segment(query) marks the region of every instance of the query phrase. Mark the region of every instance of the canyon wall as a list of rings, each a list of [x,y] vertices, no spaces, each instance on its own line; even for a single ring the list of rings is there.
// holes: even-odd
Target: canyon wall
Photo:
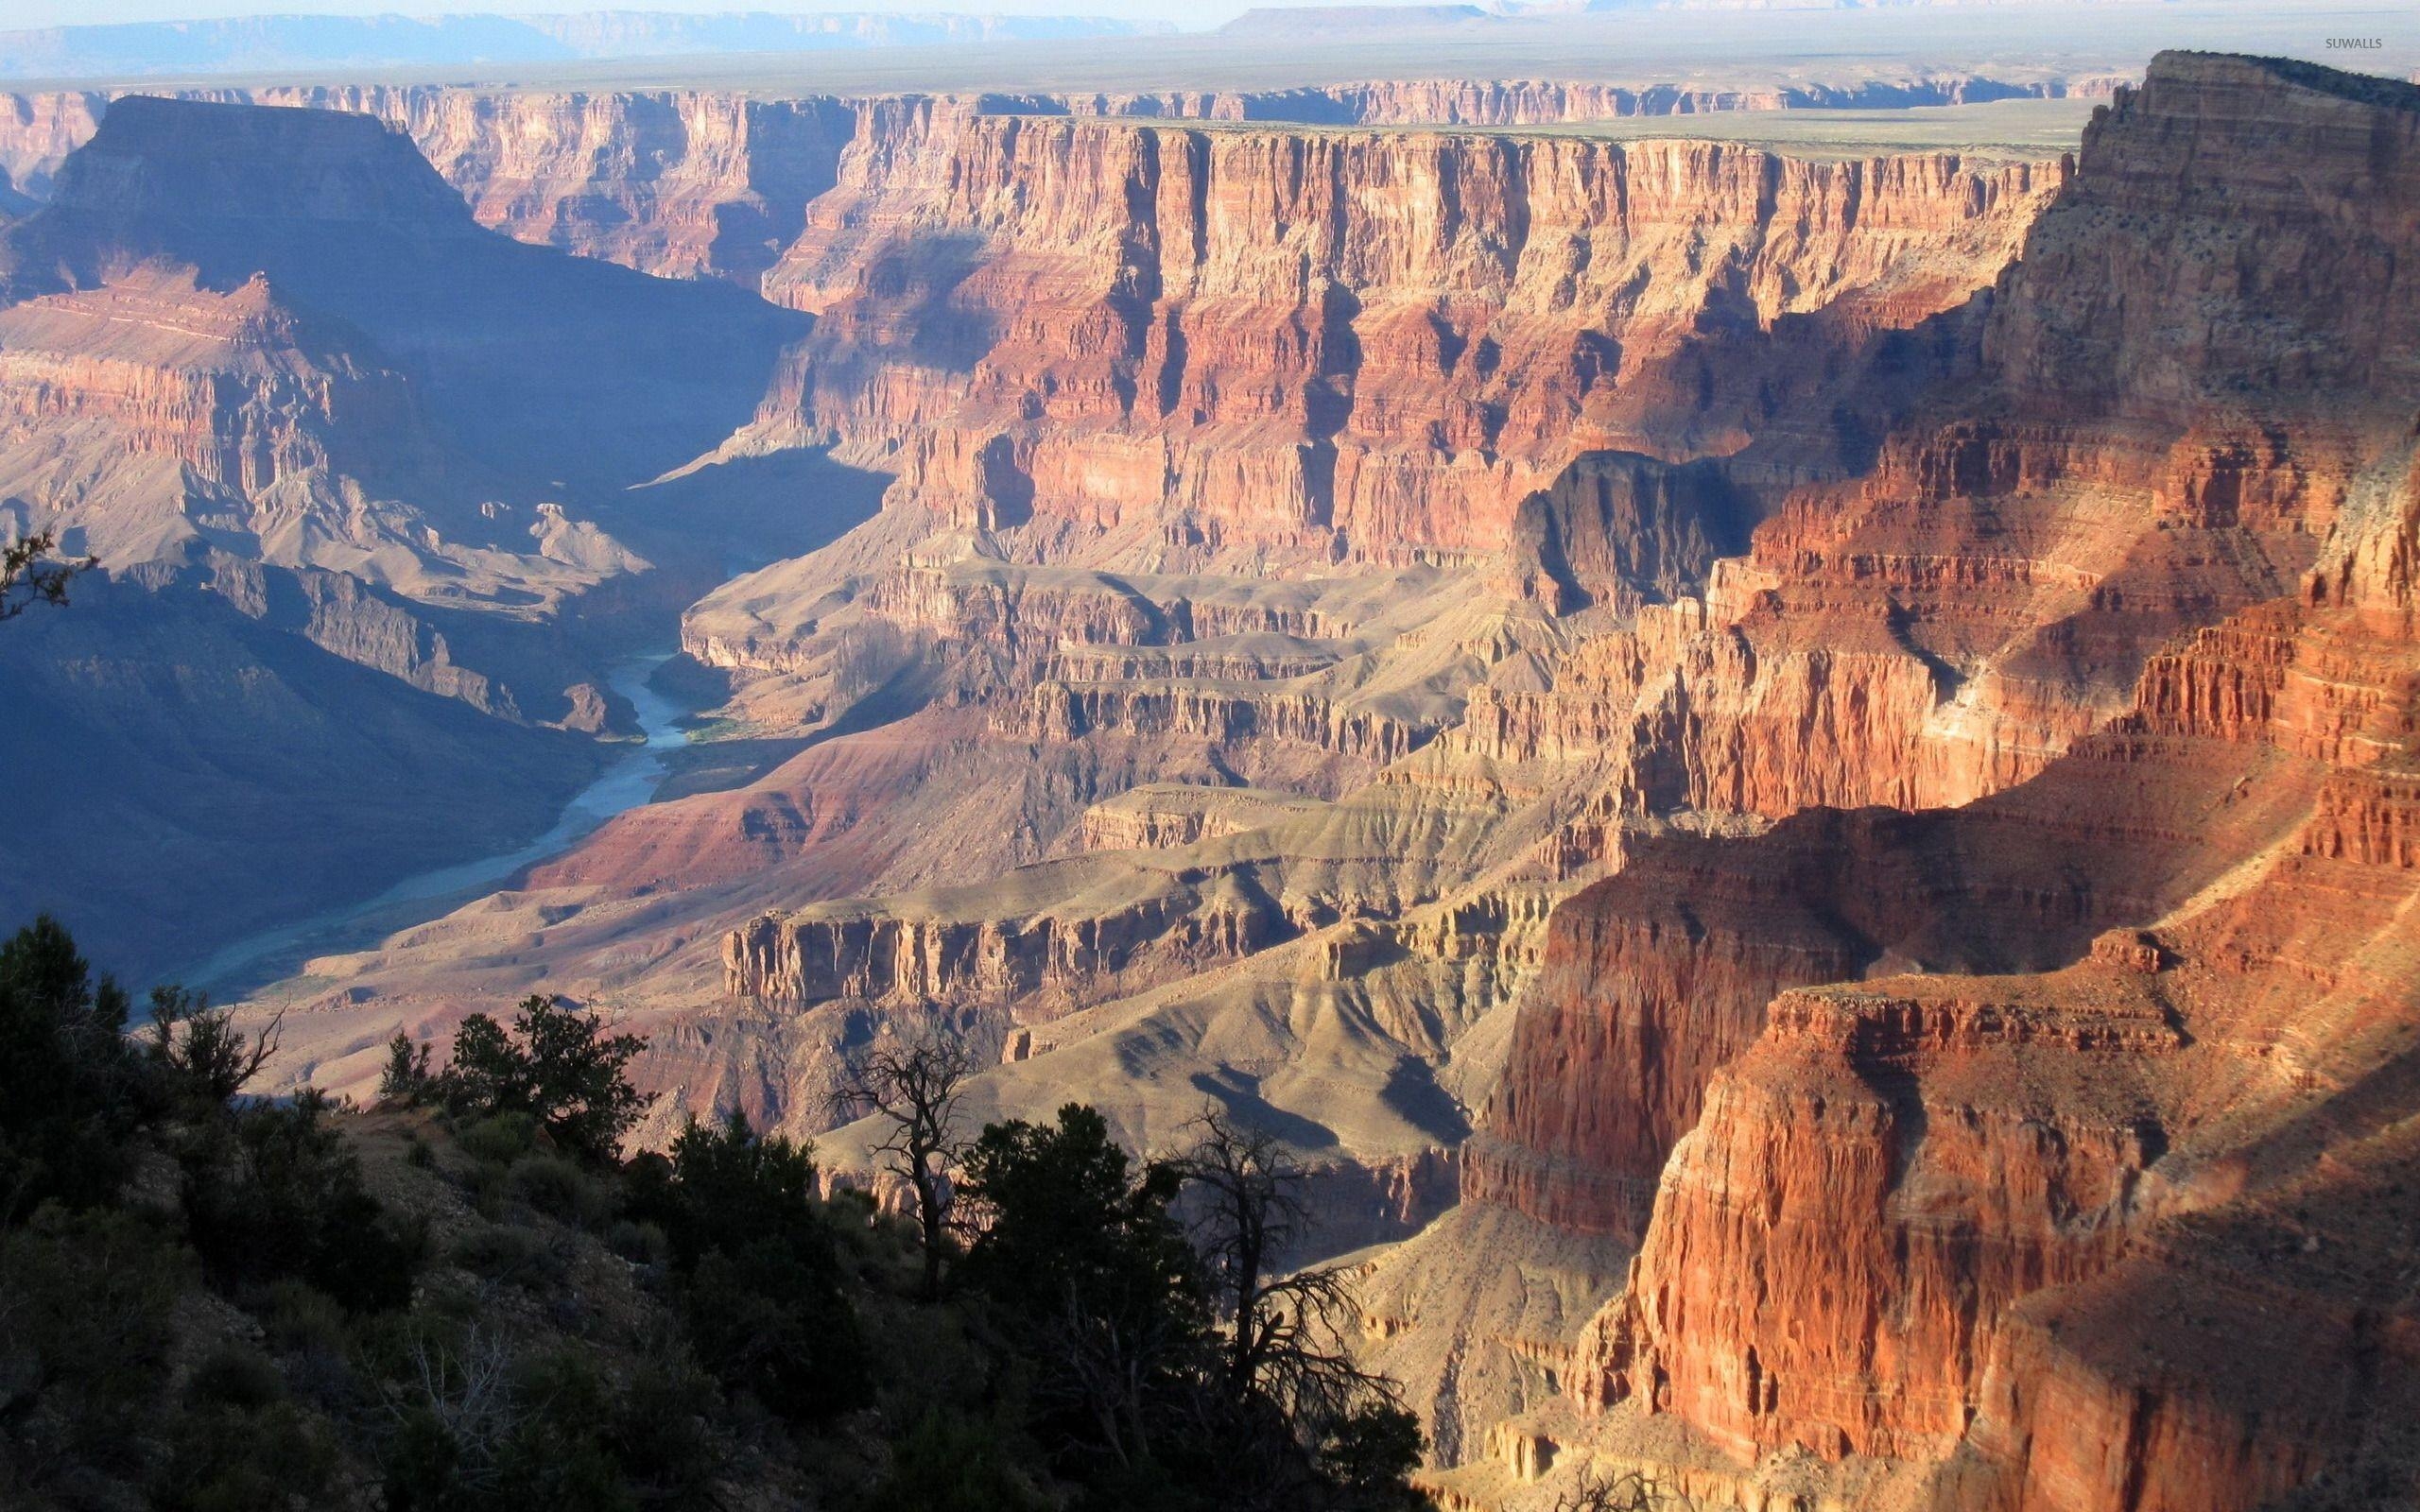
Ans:
[[[1867,340],[1963,303],[1997,271],[2060,176],[2054,165],[1968,162],[1947,153],[1824,163],[1711,144],[1199,129],[980,112],[946,100],[876,103],[801,236],[763,283],[768,296],[816,315],[818,325],[759,427],[766,436],[836,438],[843,455],[897,472],[899,494],[994,532],[1022,527],[1036,542],[1146,530],[1173,560],[1254,554],[1384,560],[1472,557],[1501,542],[1518,506],[1584,450],[1613,447],[1668,456],[1735,451],[1822,373],[1854,362]],[[1803,339],[1790,363],[1717,375],[1699,359],[1724,333],[1779,328]]]
[[[1921,420],[1889,440],[1871,478],[1803,492],[1757,532],[1741,629],[1838,646],[1851,583],[1864,587],[1871,625],[1943,679],[1929,721],[1988,711],[2031,735],[1977,802],[1930,812],[1798,813],[1757,837],[1635,841],[1622,872],[1558,908],[1490,1116],[1465,1157],[1464,1197],[1638,1244],[1626,1286],[1580,1340],[1565,1387],[1599,1418],[1523,1459],[1631,1462],[1663,1418],[1736,1465],[1785,1451],[1866,1465],[1918,1465],[1940,1505],[2040,1508],[2253,1507],[2321,1477],[2409,1476],[2385,1420],[2420,1382],[2409,1300],[2389,1281],[2397,1224],[2357,1210],[2395,1185],[2414,1094],[2399,1050],[2420,1007],[2403,972],[2415,876],[2404,834],[2420,662],[2412,606],[2414,227],[2420,198],[2420,89],[2258,60],[2166,54],[2089,133],[2074,180],[2031,232],[1984,326],[1978,386],[1943,402],[1991,420]],[[1975,652],[2014,646],[1979,679]],[[2113,684],[2125,701],[2098,734]]]
[[[1642,116],[1686,115],[1717,112],[1805,109],[1894,109],[2025,98],[2105,98],[2123,79],[2095,75],[2019,82],[1953,74],[1727,89],[1688,83],[1628,85],[1581,80],[1516,79],[1394,79],[1265,91],[1177,91],[1012,97],[1031,108],[1091,114],[1233,121],[1268,121],[1336,126],[1409,125],[1528,127]]]
[[[752,288],[804,226],[806,205],[836,184],[839,159],[876,100],[700,89],[579,90],[421,85],[230,85],[143,93],[371,113],[409,137],[487,225],[515,237],[670,277],[719,277]],[[1539,126],[1615,118],[1808,108],[1899,108],[2013,98],[2105,95],[2118,80],[2096,77],[2017,83],[1953,74],[1733,91],[1671,84],[1631,86],[1547,80],[1384,80],[1281,90],[1055,94],[1032,93],[969,95],[952,104],[988,113],[1281,122],[1333,126]],[[0,93],[0,185],[40,202],[67,154],[92,136],[116,90]]]
[[[2096,124],[2076,168],[1931,153],[1825,162],[1709,144],[1100,118],[1160,104],[910,99],[734,107],[699,96],[368,92],[302,102],[363,105],[438,150],[442,179],[369,122],[247,114],[256,153],[192,149],[175,127],[233,107],[119,104],[49,205],[1,232],[0,387],[12,468],[63,436],[94,461],[41,497],[70,529],[130,455],[174,485],[153,523],[276,560],[284,529],[355,550],[395,593],[204,560],[223,605],[469,717],[545,713],[398,603],[394,562],[484,570],[493,601],[639,571],[569,510],[530,518],[555,481],[642,519],[661,473],[730,480],[806,441],[895,476],[884,510],[831,547],[743,576],[685,616],[684,645],[731,679],[703,777],[501,893],[297,979],[299,1052],[338,1075],[397,1021],[543,987],[649,1014],[661,1120],[724,1103],[862,1160],[821,1095],[874,1036],[942,1024],[998,1057],[968,1093],[982,1117],[1095,1099],[1138,1148],[1216,1104],[1314,1150],[1357,1244],[1426,1223],[1452,1179],[1462,1205],[1373,1277],[1371,1314],[1451,1458],[1509,1447],[1530,1478],[1595,1455],[1908,1467],[1990,1508],[2180,1507],[2265,1495],[2366,1452],[2332,1389],[2290,1366],[2272,1418],[2197,1381],[2231,1298],[2268,1297],[2355,1381],[2398,1381],[2409,1334],[2385,1256],[2328,1211],[2393,1195],[2413,819],[2410,634],[2414,111],[2400,93],[2283,65],[2170,56]],[[1484,1413],[1557,1394],[1593,1419],[1485,1432]],[[1547,110],[1429,88],[1354,112]],[[358,451],[341,418],[379,407],[396,455]],[[461,483],[380,513],[404,472]],[[763,287],[660,285],[596,259]],[[479,555],[538,524],[527,566]],[[2300,1254],[2282,1282],[2239,1260]]]

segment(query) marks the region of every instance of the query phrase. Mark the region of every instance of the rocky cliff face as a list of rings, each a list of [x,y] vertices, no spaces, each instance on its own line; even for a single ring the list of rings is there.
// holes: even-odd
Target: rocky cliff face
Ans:
[[[488,93],[421,86],[251,91],[256,103],[356,112],[375,116],[410,138],[440,174],[461,193],[478,221],[515,237],[666,277],[727,279],[750,287],[801,229],[807,203],[832,186],[840,150],[852,135],[856,112],[844,102],[825,97],[767,99],[700,91]]]
[[[1882,601],[1876,629],[1945,679],[1927,723],[2000,703],[2001,732],[2031,725],[2014,763],[1963,779],[1996,794],[1935,813],[1799,814],[1754,838],[1655,841],[1557,913],[1488,1131],[1465,1161],[1465,1194],[1639,1242],[1628,1284],[1580,1343],[1569,1389],[1605,1418],[1567,1436],[1619,1459],[1667,1417],[1737,1463],[1793,1449],[1831,1461],[1937,1464],[1940,1504],[2037,1508],[2254,1507],[2320,1478],[2410,1475],[2381,1418],[2412,1383],[2409,1304],[2387,1280],[2400,1231],[2352,1211],[2394,1181],[2411,1091],[2394,1049],[2420,1003],[2377,963],[2401,955],[2414,875],[2400,835],[2417,658],[2408,565],[2413,518],[2412,206],[2420,203],[2420,91],[2283,64],[2170,55],[2093,127],[2072,184],[2034,230],[1986,325],[1976,404],[1992,421],[1920,425],[1889,442],[1872,479],[1801,497],[1759,531],[1749,636],[1838,614],[1853,580]],[[2056,541],[2109,564],[2062,584],[2033,544]],[[2132,692],[2103,732],[2085,735],[2119,679]],[[1991,642],[2012,647],[1979,679],[1968,659]],[[2334,1256],[2270,1270],[2264,1255]]]
[[[716,277],[751,286],[803,225],[805,204],[831,186],[838,155],[854,129],[855,106],[821,95],[776,100],[707,91],[567,92],[468,89],[440,86],[274,86],[183,90],[181,98],[367,113],[406,137],[466,201],[477,222],[514,237],[666,277]],[[112,96],[102,91],[0,95],[0,167],[21,190],[40,200],[69,154],[95,134]]]
[[[628,552],[565,506],[573,490],[643,482],[712,448],[747,414],[755,391],[747,364],[769,362],[785,322],[735,293],[675,284],[524,248],[485,232],[409,146],[361,116],[136,98],[121,102],[60,175],[51,204],[9,227],[0,249],[0,352],[11,469],[35,528],[82,529],[112,562],[144,559],[199,533],[219,546],[384,577],[415,593],[430,586],[423,563],[445,558],[448,597],[510,589],[555,595],[632,566]]]
[[[768,295],[819,317],[788,387],[768,408],[763,432],[838,437],[843,453],[897,470],[899,493],[985,529],[1022,529],[1036,541],[1149,528],[1171,560],[1257,553],[1389,560],[1478,554],[1502,541],[1518,504],[1592,445],[1666,455],[1734,450],[1784,402],[1753,373],[1713,374],[1698,358],[1723,331],[1790,327],[1839,366],[1871,335],[1962,303],[1999,267],[2058,174],[2040,165],[1971,163],[1945,154],[1824,164],[1713,145],[1259,129],[1212,130],[983,112],[951,101],[899,100],[873,107],[801,237],[764,281]]]
[[[175,91],[184,97],[370,113],[407,137],[469,203],[480,223],[517,238],[670,277],[717,277],[753,287],[803,227],[808,203],[836,184],[839,159],[873,100],[700,90],[579,91],[403,85],[217,87]],[[969,96],[960,105],[995,113],[1282,122],[1334,126],[1532,126],[1626,117],[1804,108],[1891,108],[2019,97],[2104,94],[2117,81],[2098,78],[2015,83],[1958,75],[1738,91],[1674,85],[1622,86],[1538,80],[1377,81],[1288,90]],[[0,94],[0,175],[38,202],[70,152],[93,136],[112,94],[87,90]]]
[[[1620,85],[1587,81],[1531,79],[1400,79],[1266,91],[1161,92],[1019,98],[1017,103],[1075,113],[1234,121],[1275,121],[1339,126],[1409,125],[1522,127],[1633,117],[1698,114],[1711,112],[1805,109],[1885,109],[1972,103],[2013,98],[2103,97],[2122,80],[2092,76],[2018,83],[1965,75],[1925,76],[1731,89],[1684,84]]]

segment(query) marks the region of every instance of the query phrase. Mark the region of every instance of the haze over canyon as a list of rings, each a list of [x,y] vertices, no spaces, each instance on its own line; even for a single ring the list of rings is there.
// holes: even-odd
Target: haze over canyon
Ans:
[[[851,1093],[901,1045],[962,1050],[961,1133],[1086,1104],[1137,1159],[1177,1150],[1212,1112],[1299,1164],[1305,1222],[1281,1254],[1345,1289],[1348,1349],[1418,1420],[1421,1497],[1467,1512],[1627,1506],[1906,1512],[2207,1512],[2410,1506],[2420,1494],[2420,94],[2413,43],[2330,52],[2316,10],[2292,56],[2157,43],[2201,21],[2112,8],[2110,29],[2021,52],[1972,19],[1798,17],[1736,55],[1673,63],[1703,24],[1547,10],[1386,17],[1255,12],[1212,43],[1027,19],[1018,36],[1093,38],[1090,62],[891,46],[804,88],[743,52],[699,18],[548,18],[493,83],[411,76],[418,54],[247,59],[222,30],[181,33],[208,66],[129,61],[79,28],[0,43],[8,71],[89,76],[0,96],[0,534],[96,564],[0,625],[6,921],[51,913],[122,980],[207,988],[274,1046],[255,1090],[380,1098],[393,1036],[446,1060],[464,1020],[535,994],[639,1038],[628,1152],[669,1148],[693,1117],[812,1142],[823,1181],[908,1211],[886,1120]]]

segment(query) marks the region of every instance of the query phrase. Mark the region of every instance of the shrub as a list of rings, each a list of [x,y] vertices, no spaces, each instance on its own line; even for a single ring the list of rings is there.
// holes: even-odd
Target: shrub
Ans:
[[[541,1123],[533,1113],[516,1110],[494,1113],[465,1125],[457,1139],[464,1153],[478,1160],[508,1166],[537,1149]]]
[[[656,1223],[625,1218],[615,1221],[607,1232],[606,1243],[615,1255],[634,1264],[654,1266],[666,1263],[671,1256],[670,1243],[664,1229]]]
[[[596,1228],[609,1219],[615,1200],[611,1189],[562,1157],[535,1156],[517,1162],[510,1172],[510,1186],[515,1195],[533,1209],[558,1220],[584,1228]]]
[[[892,1447],[891,1469],[867,1499],[867,1512],[1040,1512],[1050,1504],[1018,1468],[998,1427],[988,1421],[938,1412],[927,1415]]]
[[[286,1277],[305,1280],[350,1309],[372,1312],[406,1304],[426,1245],[421,1227],[392,1218],[362,1184],[357,1161],[324,1116],[329,1105],[317,1092],[305,1092],[290,1104],[233,1110],[190,1130],[180,1151],[185,1211],[193,1242],[212,1280],[222,1287],[270,1282]]]
[[[193,1404],[253,1408],[268,1405],[285,1396],[285,1383],[275,1363],[255,1349],[229,1343],[212,1351],[195,1368],[186,1384],[186,1399]]]
[[[484,1278],[534,1289],[560,1278],[563,1269],[562,1259],[544,1236],[528,1228],[506,1225],[487,1225],[465,1233],[453,1245],[453,1262]]]
[[[451,1341],[422,1334],[407,1343],[386,1392],[391,1428],[379,1446],[379,1466],[389,1512],[624,1512],[645,1507],[683,1511],[713,1507],[717,1447],[696,1414],[696,1402],[711,1399],[710,1388],[676,1368],[640,1370],[629,1385],[616,1391],[594,1359],[576,1347],[519,1354],[497,1336],[473,1330]]]
[[[812,1258],[761,1241],[734,1255],[716,1249],[702,1258],[688,1278],[682,1298],[700,1360],[732,1387],[751,1393],[769,1409],[786,1418],[817,1419],[859,1404],[867,1394],[868,1360],[861,1331],[831,1270]]]
[[[612,1441],[632,1488],[642,1505],[670,1512],[700,1512],[721,1504],[716,1493],[716,1477],[724,1458],[700,1408],[717,1402],[714,1383],[700,1375],[684,1351],[668,1355],[659,1352],[649,1364],[633,1372],[614,1410]]]
[[[285,1400],[252,1406],[216,1404],[190,1409],[178,1417],[170,1431],[168,1462],[160,1476],[151,1504],[166,1512],[260,1512],[265,1509],[329,1506],[340,1457],[329,1425]]]
[[[82,1463],[109,1466],[126,1459],[166,1388],[174,1334],[173,1311],[187,1271],[182,1254],[164,1235],[132,1214],[107,1211],[70,1212],[53,1205],[41,1211],[24,1229],[0,1236],[0,1504],[16,1504],[9,1493]]]

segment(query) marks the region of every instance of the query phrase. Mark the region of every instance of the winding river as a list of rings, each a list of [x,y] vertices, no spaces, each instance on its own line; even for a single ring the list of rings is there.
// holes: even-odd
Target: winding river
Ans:
[[[308,956],[364,946],[409,922],[389,917],[407,905],[463,899],[486,892],[527,867],[564,852],[614,816],[650,800],[667,771],[662,753],[685,742],[679,721],[689,712],[653,690],[649,679],[676,653],[665,650],[628,658],[609,672],[608,684],[632,705],[645,741],[623,748],[597,778],[570,799],[548,831],[516,850],[445,867],[408,877],[374,897],[239,939],[172,979],[229,999],[287,973]]]

